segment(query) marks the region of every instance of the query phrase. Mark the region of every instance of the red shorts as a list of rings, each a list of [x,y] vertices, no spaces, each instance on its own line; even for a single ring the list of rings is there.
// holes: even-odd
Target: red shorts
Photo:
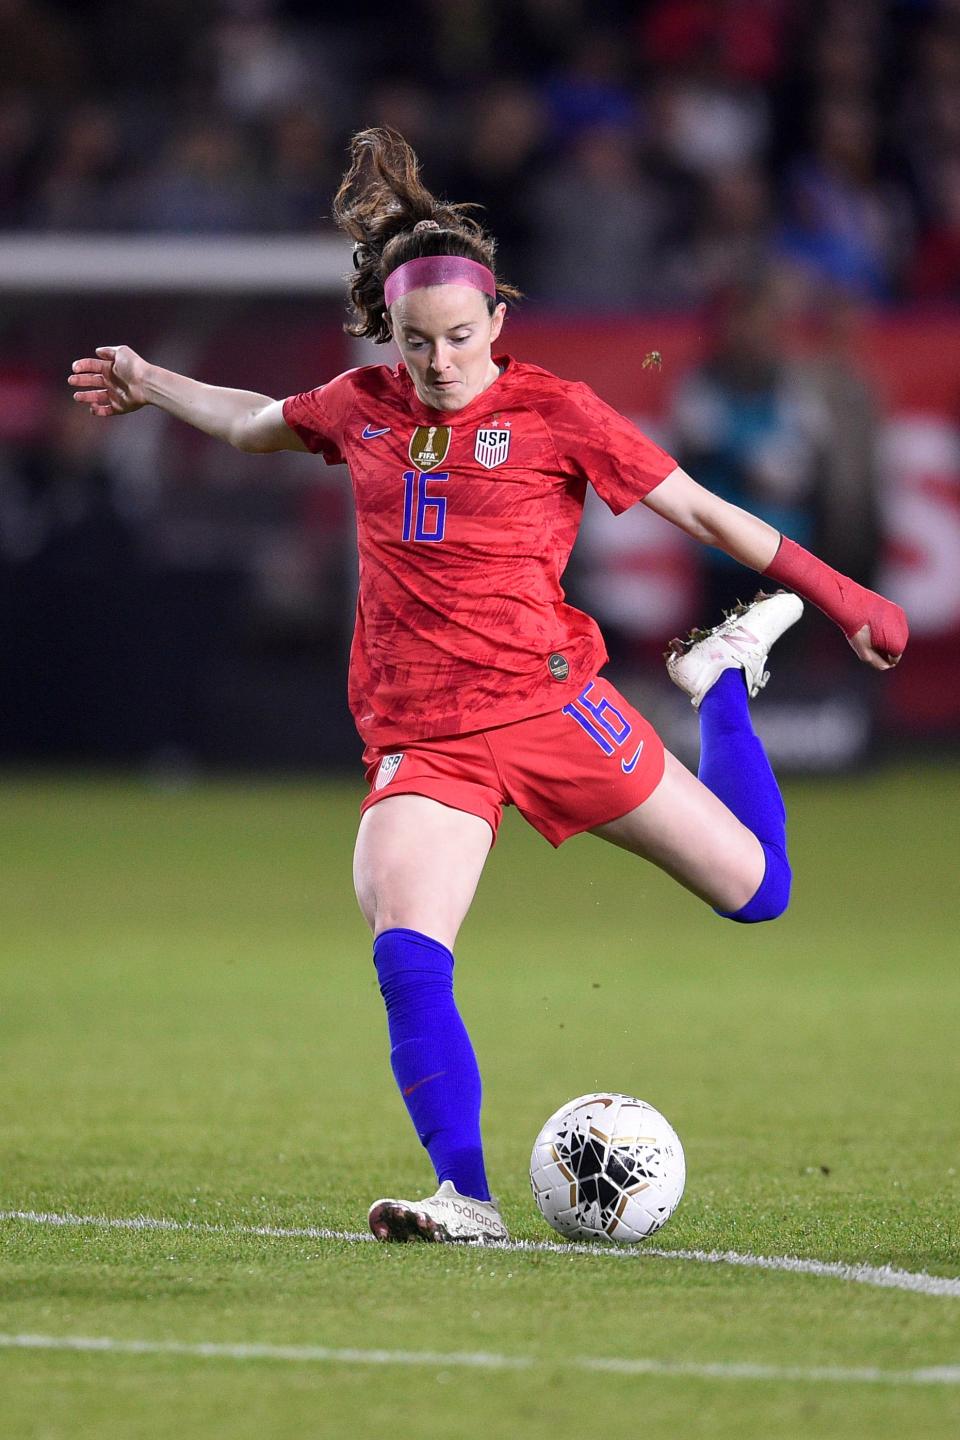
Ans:
[[[555,847],[571,836],[623,816],[647,799],[659,783],[664,771],[664,747],[650,723],[605,679],[596,678],[562,709],[486,730],[442,739],[417,741],[395,751],[369,746],[363,756],[371,791],[362,803],[361,811],[393,795],[417,793],[487,820],[496,839],[504,805],[515,805],[523,817]]]

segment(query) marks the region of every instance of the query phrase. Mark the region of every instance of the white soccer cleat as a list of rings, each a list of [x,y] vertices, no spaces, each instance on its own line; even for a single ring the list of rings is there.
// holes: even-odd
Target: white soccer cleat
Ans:
[[[460,1195],[451,1181],[444,1181],[434,1196],[415,1202],[393,1199],[382,1199],[374,1203],[369,1212],[368,1222],[375,1239],[394,1242],[423,1241],[441,1243],[454,1242],[480,1244],[508,1240],[508,1233],[494,1201],[482,1201]]]
[[[735,668],[743,670],[750,698],[756,696],[769,680],[769,673],[764,667],[770,649],[783,633],[800,619],[803,611],[803,602],[793,593],[781,591],[771,595],[759,594],[750,605],[739,604],[724,621],[709,631],[694,631],[686,641],[673,639],[666,653],[666,664],[669,677],[688,695],[696,709],[724,669]]]

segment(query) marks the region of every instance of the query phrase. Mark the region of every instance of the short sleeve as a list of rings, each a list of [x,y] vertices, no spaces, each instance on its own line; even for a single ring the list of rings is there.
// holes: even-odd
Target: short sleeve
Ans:
[[[559,457],[565,469],[590,483],[614,514],[619,514],[641,500],[677,467],[677,461],[647,437],[631,422],[601,399],[586,384],[573,384],[566,388],[563,400],[551,417],[551,432]]]
[[[300,438],[311,452],[321,454],[326,462],[332,465],[345,463],[343,442],[346,426],[354,407],[354,371],[347,371],[319,388],[288,397],[283,403],[283,416],[286,423]]]

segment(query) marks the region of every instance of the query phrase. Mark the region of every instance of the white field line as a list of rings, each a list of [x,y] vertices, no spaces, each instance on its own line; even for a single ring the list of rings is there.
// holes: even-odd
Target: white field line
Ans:
[[[509,1241],[483,1247],[490,1251],[532,1252],[568,1255],[577,1253],[632,1261],[648,1257],[705,1264],[719,1264],[839,1279],[848,1282],[938,1296],[960,1298],[960,1279],[857,1263],[833,1262],[789,1256],[767,1256],[731,1251],[673,1250],[644,1245],[628,1246],[540,1241]],[[17,1210],[0,1212],[0,1222],[33,1224],[57,1227],[86,1226],[98,1228],[143,1231],[164,1231],[306,1239],[360,1243],[373,1242],[370,1233],[339,1231],[317,1227],[287,1227],[232,1225],[145,1217],[111,1217]]]
[[[274,1345],[262,1343],[195,1343],[102,1337],[0,1334],[0,1348],[108,1353],[131,1355],[172,1355],[203,1359],[254,1360],[377,1366],[423,1367],[442,1371],[454,1369],[530,1371],[552,1368],[562,1362],[562,1369],[627,1376],[658,1376],[735,1381],[772,1381],[819,1384],[824,1383],[883,1384],[897,1386],[960,1386],[960,1365],[891,1370],[874,1367],[794,1367],[735,1362],[675,1362],[646,1358],[566,1357],[559,1363],[528,1355],[511,1356],[494,1352],[451,1352],[338,1348],[308,1345]]]

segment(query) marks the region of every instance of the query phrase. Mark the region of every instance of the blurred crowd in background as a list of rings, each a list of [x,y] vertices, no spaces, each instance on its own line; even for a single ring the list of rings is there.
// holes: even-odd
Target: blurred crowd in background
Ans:
[[[816,613],[797,629],[763,718],[777,763],[830,770],[864,757],[875,738],[960,733],[960,0],[415,0],[317,6],[307,0],[102,0],[88,8],[52,0],[0,0],[0,243],[7,236],[180,234],[204,249],[235,235],[323,235],[354,130],[377,123],[395,126],[420,153],[427,185],[452,200],[478,203],[499,243],[499,270],[528,297],[509,319],[506,349],[592,386],[662,444],[700,481],[907,606],[913,629],[910,663],[872,687]],[[357,747],[342,693],[357,574],[348,479],[308,455],[242,456],[151,409],[129,420],[95,423],[66,397],[68,362],[103,342],[127,341],[157,364],[281,397],[393,352],[345,340],[343,293],[151,293],[149,284],[28,293],[6,285],[0,261],[0,604],[13,621],[0,629],[0,664],[9,703],[0,708],[0,757],[186,757],[206,764],[351,764]],[[623,684],[677,749],[695,742],[692,713],[663,681],[660,652],[667,637],[755,590],[757,579],[636,507],[616,520],[591,496],[566,584],[570,598],[599,617]],[[656,346],[664,372],[641,363]]]
[[[770,260],[784,262],[800,286],[825,280],[871,302],[960,298],[960,0],[418,0],[318,6],[306,0],[140,0],[101,0],[89,7],[53,0],[0,0],[0,211],[3,229],[214,232],[314,231],[325,226],[351,131],[376,122],[396,126],[420,151],[428,182],[454,199],[483,203],[501,243],[502,271],[538,300],[582,307],[691,307]]]

